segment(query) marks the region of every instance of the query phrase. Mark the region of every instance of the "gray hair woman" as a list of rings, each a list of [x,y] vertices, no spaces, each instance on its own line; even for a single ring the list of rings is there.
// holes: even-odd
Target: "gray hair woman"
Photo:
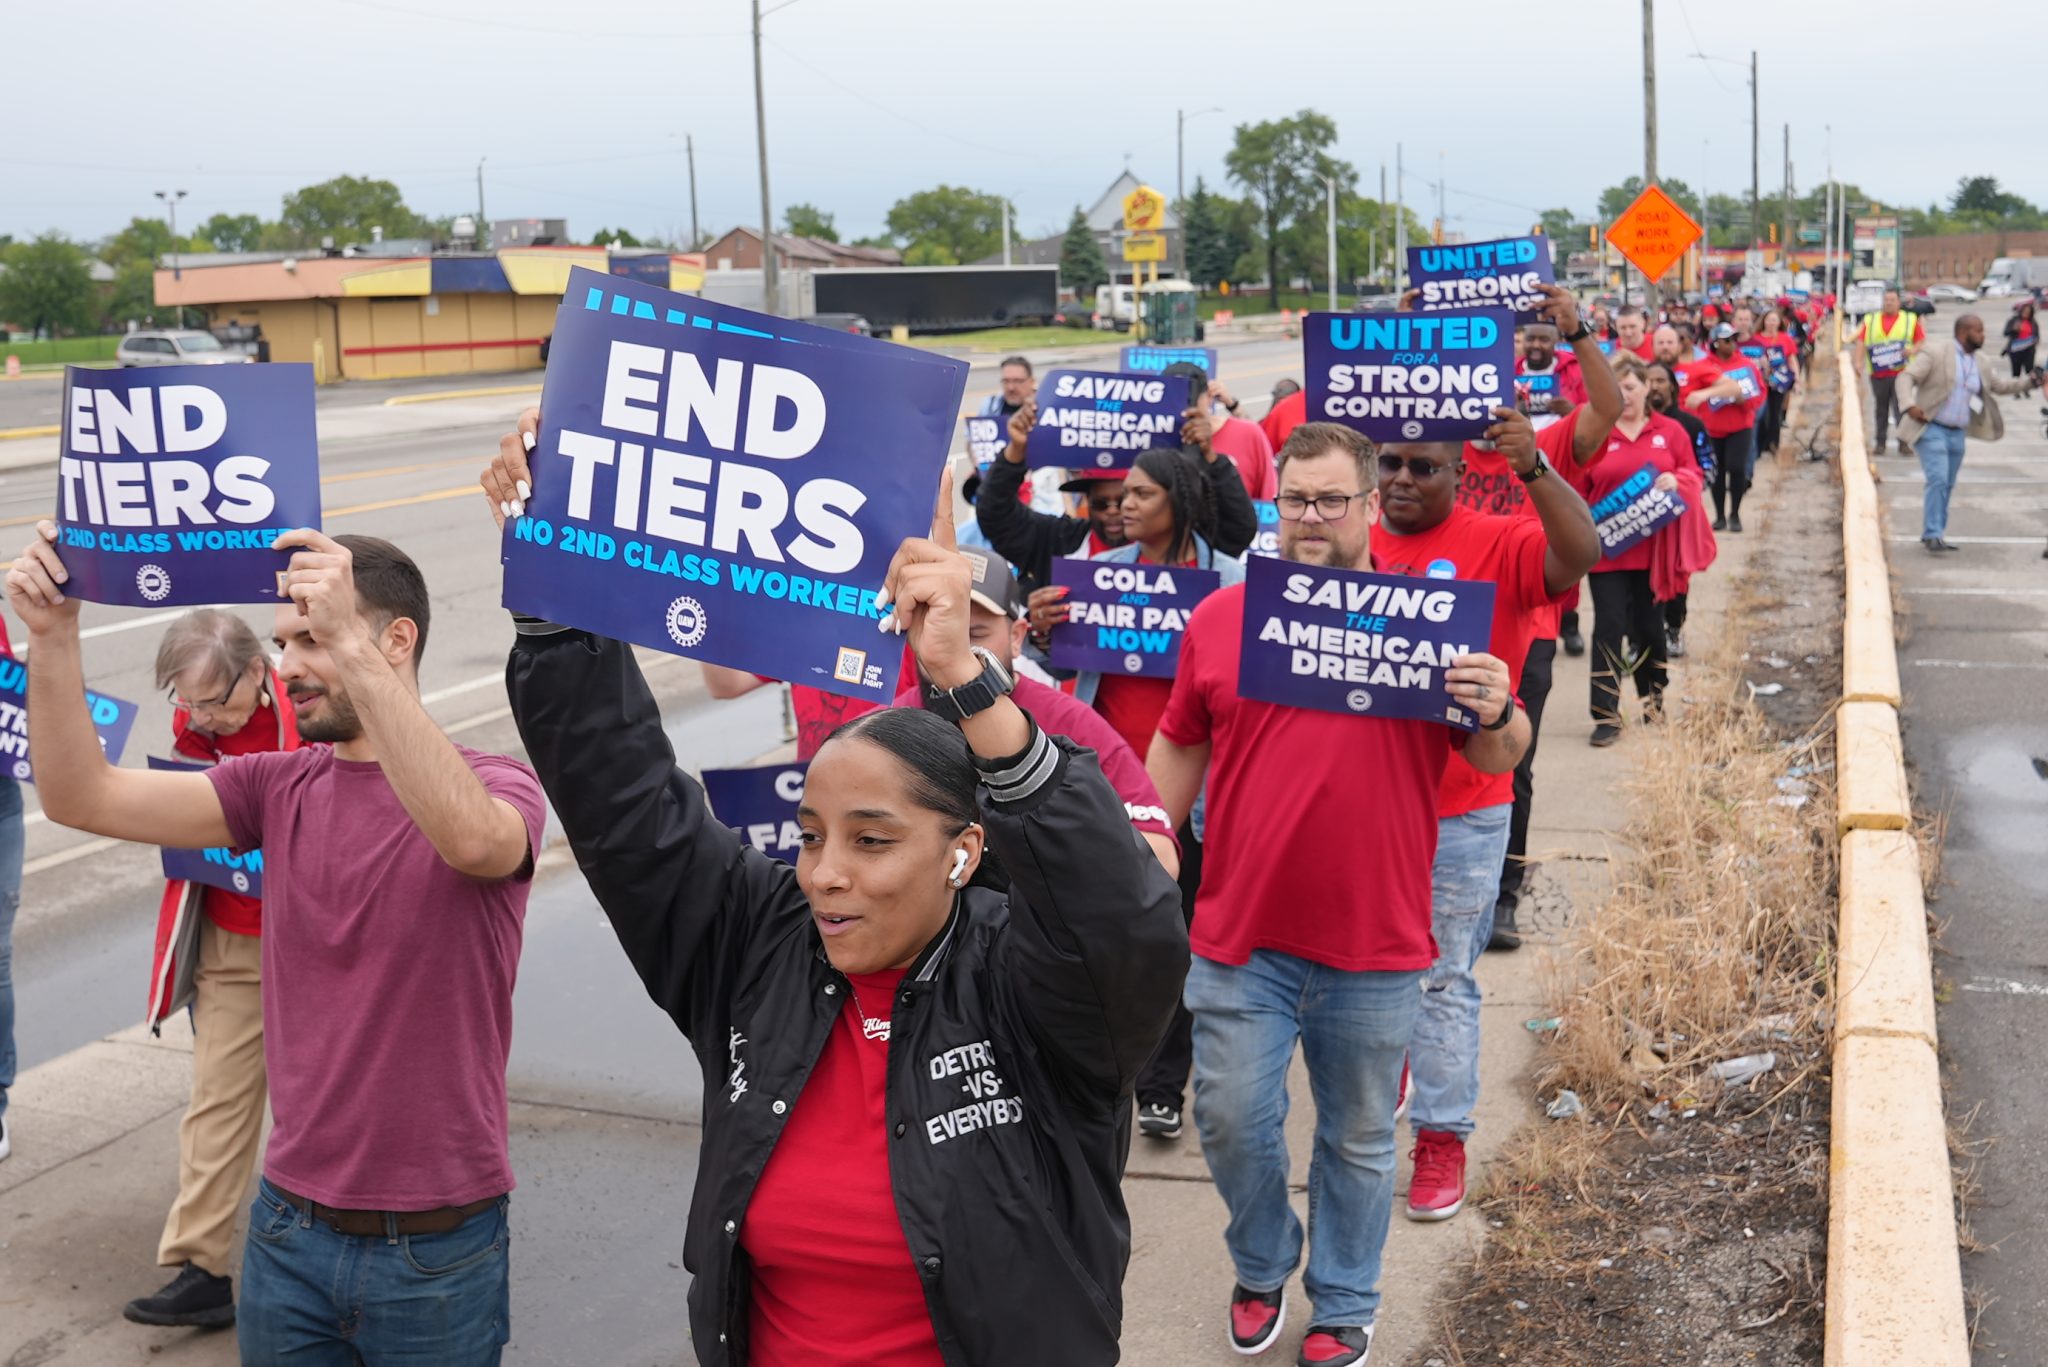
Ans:
[[[261,900],[245,877],[243,888],[169,880],[161,905],[147,1019],[154,1032],[168,1016],[189,1005],[194,1025],[193,1092],[179,1131],[179,1188],[160,1240],[157,1262],[180,1272],[160,1290],[126,1304],[126,1319],[150,1325],[223,1326],[236,1318],[228,1254],[236,1217],[254,1169],[267,1096],[261,1009]],[[300,742],[293,716],[260,638],[239,615],[206,607],[189,612],[175,620],[159,643],[155,675],[173,708],[174,753],[185,762],[210,765],[229,755],[298,749]]]

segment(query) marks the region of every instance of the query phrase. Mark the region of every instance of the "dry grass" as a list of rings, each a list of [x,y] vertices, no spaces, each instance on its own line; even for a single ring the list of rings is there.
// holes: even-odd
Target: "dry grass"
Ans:
[[[1629,808],[1612,894],[1573,925],[1568,956],[1552,963],[1550,997],[1562,1024],[1541,1077],[1545,1094],[1570,1087],[1589,1103],[1623,1110],[1658,1096],[1709,1096],[1720,1089],[1704,1070],[1716,1060],[1771,1048],[1774,1033],[1808,1041],[1823,1031],[1829,999],[1837,851],[1829,825],[1832,771],[1802,774],[1808,801],[1801,807],[1781,806],[1779,781],[1793,767],[1815,767],[1831,757],[1831,724],[1781,746],[1743,692],[1731,645],[1724,640],[1686,680],[1687,704],[1635,749]]]

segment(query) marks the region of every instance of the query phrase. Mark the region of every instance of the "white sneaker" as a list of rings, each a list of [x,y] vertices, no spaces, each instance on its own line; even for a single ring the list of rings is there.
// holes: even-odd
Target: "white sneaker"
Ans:
[[[0,1162],[5,1160],[11,1155],[11,1143],[9,1134],[4,1120],[0,1120]]]

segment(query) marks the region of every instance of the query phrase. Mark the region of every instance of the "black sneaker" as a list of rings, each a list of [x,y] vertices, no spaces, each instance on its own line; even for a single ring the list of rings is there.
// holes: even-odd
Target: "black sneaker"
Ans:
[[[1728,524],[1725,515],[1717,515],[1714,519],[1711,525],[1711,530],[1717,532],[1726,531]]]
[[[1516,923],[1517,907],[1515,903],[1505,900],[1495,902],[1489,940],[1485,950],[1492,952],[1511,951],[1521,948],[1522,938]]]
[[[1586,649],[1585,640],[1580,630],[1575,626],[1564,628],[1560,637],[1560,642],[1567,656],[1574,657],[1583,656]]]
[[[1262,1353],[1274,1343],[1284,1327],[1285,1317],[1284,1287],[1265,1293],[1253,1292],[1238,1284],[1233,1289],[1228,1315],[1231,1345],[1239,1354],[1250,1356]]]
[[[232,1278],[212,1275],[188,1261],[174,1279],[155,1294],[131,1301],[123,1309],[123,1316],[131,1322],[154,1326],[224,1327],[235,1323]]]
[[[1182,1134],[1182,1117],[1179,1108],[1159,1103],[1149,1103],[1138,1106],[1138,1128],[1140,1133],[1148,1137],[1163,1140],[1177,1139]]]
[[[1371,1326],[1312,1326],[1296,1359],[1300,1367],[1362,1367],[1367,1362],[1373,1330]]]
[[[1732,533],[1742,533],[1744,529],[1739,514],[1731,514],[1727,523],[1727,530]]]
[[[1603,722],[1596,725],[1589,738],[1589,744],[1597,748],[1604,748],[1614,745],[1620,737],[1621,729],[1617,724]]]
[[[1666,631],[1667,659],[1680,659],[1685,657],[1686,652],[1681,632]]]

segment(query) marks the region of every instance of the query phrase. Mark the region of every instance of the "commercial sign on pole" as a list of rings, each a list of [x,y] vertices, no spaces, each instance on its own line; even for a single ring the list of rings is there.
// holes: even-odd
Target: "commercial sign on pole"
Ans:
[[[1899,279],[1899,223],[1896,216],[1858,217],[1853,223],[1851,278],[1855,280],[1878,280],[1896,283]]]
[[[1647,186],[1637,198],[1607,230],[1604,237],[1650,281],[1660,280],[1702,234],[1701,227],[1680,205],[1655,184]]]
[[[1164,228],[1165,201],[1161,192],[1141,184],[1124,197],[1123,204],[1123,226],[1129,233],[1148,233]]]
[[[1164,262],[1167,258],[1165,234],[1157,232],[1130,232],[1124,235],[1121,245],[1123,261],[1132,263],[1149,262]]]

